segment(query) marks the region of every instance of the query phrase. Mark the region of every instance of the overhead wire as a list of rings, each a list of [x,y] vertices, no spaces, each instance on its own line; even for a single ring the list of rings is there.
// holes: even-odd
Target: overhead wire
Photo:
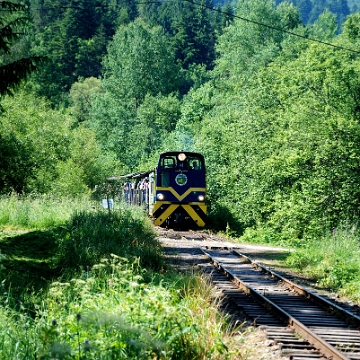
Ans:
[[[214,11],[226,16],[244,21],[253,24],[264,27],[287,34],[293,36],[301,38],[305,40],[318,43],[338,49],[360,54],[360,51],[334,44],[329,42],[316,39],[303,35],[281,28],[268,24],[259,21],[248,19],[248,18],[231,13],[221,10],[221,9],[209,6],[203,3],[198,3],[192,0],[168,0],[162,1],[157,0],[153,1],[143,1],[135,2],[136,5],[158,4],[162,4],[166,2],[185,2],[197,6],[205,8],[209,10]],[[33,8],[30,10],[47,10],[60,9],[84,9],[81,7],[71,5],[73,6],[63,6],[40,8]],[[111,7],[122,7],[123,5],[110,4],[108,5],[95,6],[96,8]],[[7,11],[0,9],[0,11]]]
[[[321,44],[348,51],[360,54],[360,51],[355,50],[327,42],[321,40],[310,38],[310,37],[295,33],[291,31],[276,27],[272,25],[267,24],[257,21],[253,20],[237,15],[228,13],[221,10],[217,8],[213,8],[205,4],[197,3],[191,0],[177,0],[182,1],[190,3],[210,10],[215,11],[228,16],[239,19],[246,22],[265,27],[274,30],[281,32],[304,39],[308,41],[316,42]]]

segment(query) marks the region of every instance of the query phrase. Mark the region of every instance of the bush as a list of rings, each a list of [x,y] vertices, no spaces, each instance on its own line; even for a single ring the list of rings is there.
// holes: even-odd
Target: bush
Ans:
[[[347,292],[346,288],[351,289],[347,285],[359,279],[360,275],[359,235],[356,227],[351,227],[346,224],[337,229],[333,229],[332,233],[320,238],[309,239],[304,247],[290,254],[287,260],[289,265],[301,270],[316,278],[319,284],[335,290],[339,290],[343,293]]]
[[[142,266],[146,267],[159,268],[162,266],[161,259],[161,246],[155,239],[155,234],[148,220],[140,210],[123,207],[120,210],[111,212],[90,212],[84,211],[76,212],[64,226],[58,239],[58,255],[59,266],[65,269],[81,268],[85,269],[99,262],[101,258],[110,254],[115,254],[126,258],[134,256],[140,258]]]
[[[36,316],[31,318],[22,313],[15,313],[6,306],[0,308],[0,335],[4,341],[0,345],[0,358],[28,359],[33,357],[44,359],[105,359],[227,359],[231,358],[223,339],[227,329],[226,320],[218,311],[216,302],[210,303],[210,288],[204,278],[172,274],[168,277],[163,275],[153,276],[140,266],[138,261],[129,261],[112,254],[90,268],[86,275],[66,282],[53,282],[49,290],[39,303]],[[232,358],[239,358],[239,354],[234,354]],[[143,274],[151,280],[145,281]]]

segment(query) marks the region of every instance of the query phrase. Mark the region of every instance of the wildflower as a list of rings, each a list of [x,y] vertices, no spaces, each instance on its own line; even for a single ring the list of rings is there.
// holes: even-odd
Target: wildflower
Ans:
[[[56,319],[53,319],[52,321],[52,325],[55,326],[57,325],[57,323]]]
[[[81,319],[81,314],[78,313],[76,316],[77,321],[80,321]]]

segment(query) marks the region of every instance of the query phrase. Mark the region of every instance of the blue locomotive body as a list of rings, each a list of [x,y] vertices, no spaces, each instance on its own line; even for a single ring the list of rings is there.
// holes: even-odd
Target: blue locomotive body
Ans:
[[[154,174],[153,187],[154,203],[151,209],[151,214],[154,218],[155,225],[171,227],[185,225],[200,227],[205,226],[206,218],[206,207],[205,203],[206,187],[206,170],[204,158],[201,154],[190,152],[166,152],[161,154]]]

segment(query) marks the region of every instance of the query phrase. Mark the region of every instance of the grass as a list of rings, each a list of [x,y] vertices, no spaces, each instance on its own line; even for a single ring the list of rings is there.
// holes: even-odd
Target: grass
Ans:
[[[231,344],[235,330],[219,310],[219,303],[211,297],[209,285],[203,277],[194,275],[185,276],[170,272],[163,260],[161,250],[149,221],[141,210],[136,211],[125,207],[113,212],[96,211],[91,207],[86,211],[77,203],[69,215],[61,212],[55,216],[43,210],[47,207],[44,199],[28,199],[11,197],[0,200],[0,207],[4,209],[7,202],[17,214],[1,216],[3,230],[0,239],[1,258],[0,263],[0,337],[0,358],[13,359],[229,359],[244,358],[239,348],[230,351],[227,344]],[[37,208],[48,220],[34,213]],[[26,231],[8,231],[8,229],[26,229]],[[57,200],[65,208],[70,206]]]
[[[288,239],[285,243],[280,234],[276,234],[271,229],[249,230],[241,240],[246,242],[270,245],[286,246],[287,249],[291,243],[292,247],[285,258],[278,259],[288,267],[307,276],[311,279],[317,282],[318,285],[340,294],[355,301],[360,302],[360,290],[358,285],[360,281],[360,235],[358,227],[345,224],[319,238],[299,239],[292,240]]]
[[[359,237],[358,230],[353,227],[345,226],[334,230],[329,234],[320,239],[314,240],[310,240],[307,244],[290,255],[286,261],[288,265],[309,275],[321,285],[337,292],[356,301],[360,302],[360,290],[358,286],[360,279],[360,260]]]
[[[75,199],[53,197],[49,195],[42,195],[22,196],[15,194],[8,196],[0,196],[0,229],[6,230],[7,229],[43,229],[59,225],[70,218],[71,214],[76,210],[89,210],[96,205],[87,197],[83,197]]]

